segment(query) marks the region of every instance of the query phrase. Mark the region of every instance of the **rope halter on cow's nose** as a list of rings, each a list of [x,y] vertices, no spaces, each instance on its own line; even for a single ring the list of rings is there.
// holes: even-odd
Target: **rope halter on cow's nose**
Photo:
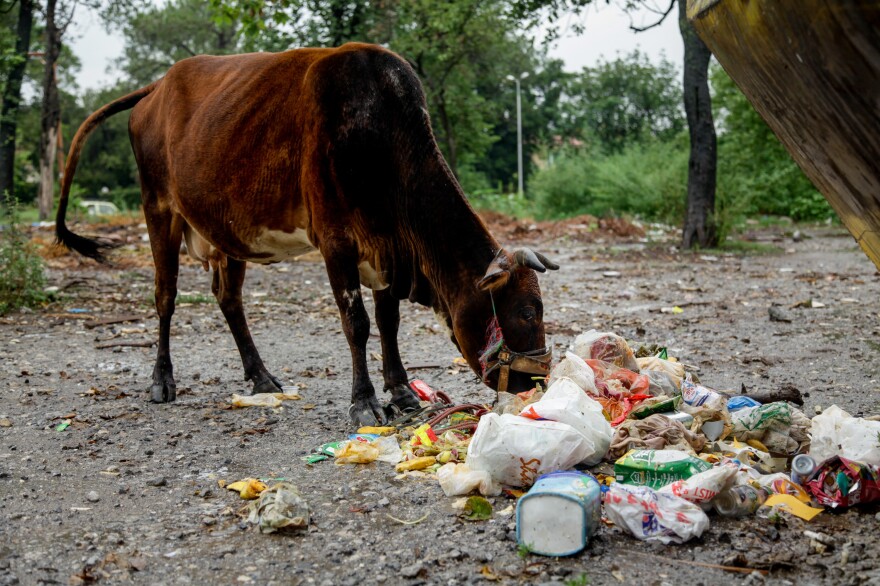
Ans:
[[[487,383],[488,376],[495,370],[499,370],[497,392],[506,392],[511,370],[523,373],[546,376],[549,372],[552,359],[552,351],[550,347],[524,352],[516,352],[509,349],[506,344],[496,311],[493,297],[490,290],[490,298],[492,305],[493,317],[489,323],[486,333],[486,345],[480,355],[479,360],[481,367],[483,383]]]

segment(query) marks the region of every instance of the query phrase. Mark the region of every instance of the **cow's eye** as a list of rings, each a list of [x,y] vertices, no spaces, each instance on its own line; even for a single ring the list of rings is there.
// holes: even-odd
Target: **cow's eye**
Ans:
[[[536,319],[536,312],[535,308],[529,306],[521,309],[519,313],[521,318],[526,321],[530,321]]]

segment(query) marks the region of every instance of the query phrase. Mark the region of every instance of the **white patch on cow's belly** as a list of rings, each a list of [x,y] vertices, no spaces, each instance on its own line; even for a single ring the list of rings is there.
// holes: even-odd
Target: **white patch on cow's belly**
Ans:
[[[389,285],[385,283],[373,267],[366,261],[362,261],[358,266],[361,284],[372,290],[382,290],[388,287]]]
[[[447,337],[452,337],[452,333],[449,327],[448,318],[447,314],[438,310],[434,310],[436,320]]]
[[[266,263],[286,260],[313,251],[315,247],[308,238],[306,231],[297,227],[292,233],[279,230],[272,230],[264,229],[256,239],[248,245],[253,253],[260,256],[255,262]]]

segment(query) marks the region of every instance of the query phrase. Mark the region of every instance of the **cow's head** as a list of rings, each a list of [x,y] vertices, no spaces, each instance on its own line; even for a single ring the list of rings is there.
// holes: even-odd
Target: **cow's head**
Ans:
[[[460,312],[453,321],[453,334],[463,355],[471,367],[490,388],[516,392],[527,390],[535,386],[532,377],[547,373],[550,361],[549,348],[545,348],[545,334],[543,320],[543,306],[536,271],[557,270],[558,266],[539,253],[526,248],[510,253],[501,249],[490,264],[476,285],[477,292],[474,299],[469,300],[466,311]]]

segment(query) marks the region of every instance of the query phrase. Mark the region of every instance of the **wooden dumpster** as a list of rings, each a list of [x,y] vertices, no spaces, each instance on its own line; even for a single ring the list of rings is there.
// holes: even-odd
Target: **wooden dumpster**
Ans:
[[[866,254],[880,270],[880,1],[830,0],[689,0],[687,17],[719,62],[779,138],[797,163],[830,203]]]

